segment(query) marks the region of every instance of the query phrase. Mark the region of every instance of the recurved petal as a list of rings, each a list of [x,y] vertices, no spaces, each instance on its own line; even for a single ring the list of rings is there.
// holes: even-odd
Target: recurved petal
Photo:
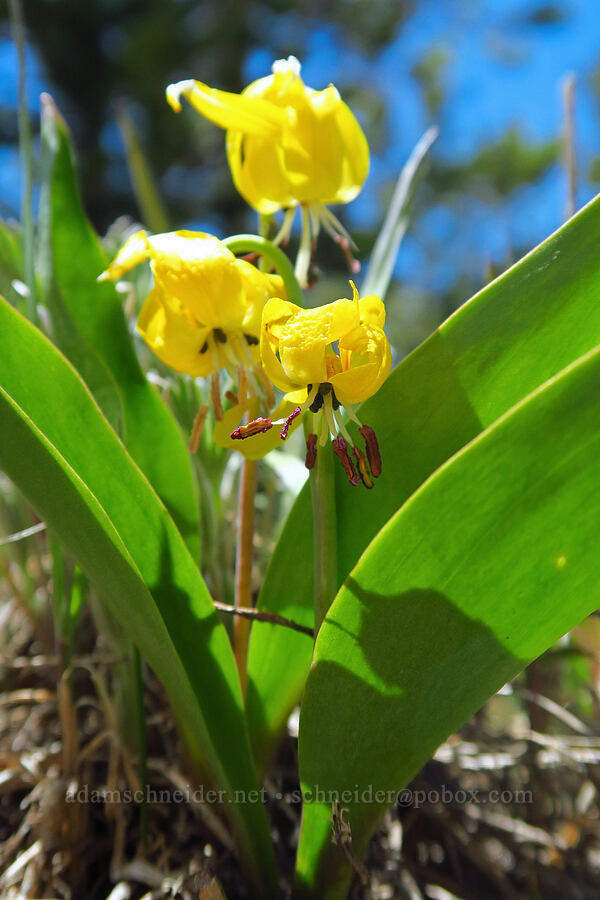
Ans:
[[[214,363],[206,343],[210,328],[201,328],[191,322],[189,317],[183,312],[176,310],[164,295],[159,287],[155,287],[148,296],[140,312],[137,324],[137,329],[153,352],[167,365],[177,371],[189,374],[193,377],[207,376],[214,371]]]
[[[119,279],[128,271],[151,256],[151,248],[146,230],[140,230],[132,235],[122,247],[113,261],[103,273],[98,277],[97,281],[114,280]]]
[[[247,309],[247,304],[240,272],[234,255],[216,237],[199,232],[179,231],[151,236],[148,240],[151,246],[152,267],[156,283],[161,286],[165,295],[193,315],[199,324],[228,331],[241,328]]]
[[[391,369],[391,349],[387,338],[382,329],[376,326],[361,325],[340,340],[340,348],[351,352],[351,363],[350,368],[335,375],[330,378],[335,394],[342,405],[350,405],[362,402],[375,394],[387,377]]]
[[[242,259],[237,259],[236,263],[242,278],[246,302],[246,310],[242,324],[244,332],[259,336],[263,310],[270,298],[276,298],[285,297],[285,287],[282,279],[279,275],[262,272],[257,267]]]
[[[365,135],[356,118],[348,106],[341,101],[335,112],[335,119],[342,147],[343,169],[343,174],[338,195],[338,202],[349,202],[358,194],[369,172],[370,156],[368,143]]]
[[[249,459],[260,459],[272,450],[282,446],[283,442],[280,436],[281,425],[275,425],[269,430],[241,440],[232,440],[230,435],[242,421],[244,416],[253,404],[253,400],[246,403],[234,406],[225,412],[221,421],[216,422],[213,437],[216,444],[222,447],[237,450]],[[293,403],[285,398],[270,416],[272,421],[287,418],[298,404]],[[299,415],[289,424],[288,436],[299,426],[303,416]]]
[[[257,98],[219,90],[192,79],[188,79],[168,86],[166,92],[167,101],[176,112],[181,111],[181,97],[184,96],[199,113],[223,129],[235,128],[245,134],[274,140],[278,138],[287,121],[287,116],[284,110],[267,101]]]
[[[386,316],[384,303],[378,295],[367,295],[359,300],[360,319],[362,323],[376,326],[380,328],[384,327]]]
[[[280,361],[277,357],[276,352],[279,348],[279,343],[277,339],[272,337],[264,326],[264,318],[260,334],[260,354],[263,369],[269,380],[282,391],[293,391],[300,387],[298,383],[290,379],[284,370]]]

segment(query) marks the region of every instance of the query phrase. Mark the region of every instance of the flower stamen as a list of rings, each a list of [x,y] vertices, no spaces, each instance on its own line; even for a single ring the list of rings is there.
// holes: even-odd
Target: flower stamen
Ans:
[[[254,371],[260,380],[264,388],[265,392],[267,408],[272,409],[275,405],[275,398],[273,386],[260,366],[255,366]]]
[[[245,366],[240,365],[237,370],[238,378],[238,396],[240,404],[245,404],[248,397],[248,374]]]
[[[308,435],[306,443],[307,450],[306,454],[305,463],[306,468],[310,470],[314,467],[316,461],[317,449],[317,434],[312,433]]]
[[[216,420],[219,421],[223,418],[223,413],[220,395],[219,376],[219,370],[216,371],[211,374],[211,398]]]
[[[336,427],[332,405],[331,391],[329,391],[324,398],[324,414],[326,418],[329,431],[332,436],[336,434],[338,429]]]
[[[203,404],[200,408],[195,418],[188,446],[190,453],[195,454],[198,449],[209,407],[207,405]]]
[[[286,419],[284,424],[280,432],[280,436],[282,440],[286,439],[288,435],[288,431],[291,423],[302,411],[301,407],[298,405]]]
[[[359,430],[365,441],[367,456],[372,475],[376,478],[380,476],[382,470],[380,453],[376,436],[374,430],[369,426],[361,426]]]
[[[364,454],[361,449],[353,445],[352,449],[355,457],[358,470],[362,481],[365,487],[372,489],[374,485],[369,472]]]
[[[355,469],[351,458],[349,454],[346,442],[342,436],[338,435],[332,442],[333,449],[340,460],[348,477],[349,483],[353,486],[358,486],[361,480]]]
[[[230,433],[230,438],[233,440],[240,440],[248,438],[258,434],[268,432],[273,426],[272,419],[260,417],[246,424],[240,426]]]

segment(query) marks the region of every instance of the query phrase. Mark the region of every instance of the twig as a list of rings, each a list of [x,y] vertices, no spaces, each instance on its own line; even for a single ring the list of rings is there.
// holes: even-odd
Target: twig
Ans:
[[[268,623],[281,625],[304,634],[313,638],[313,629],[274,613],[250,607],[246,608],[225,604],[217,601],[213,601],[215,608],[222,612],[234,615],[254,621],[259,621]]]
[[[0,547],[8,544],[17,542],[21,540],[39,533],[46,529],[46,525],[44,522],[40,522],[34,525],[0,539]]]

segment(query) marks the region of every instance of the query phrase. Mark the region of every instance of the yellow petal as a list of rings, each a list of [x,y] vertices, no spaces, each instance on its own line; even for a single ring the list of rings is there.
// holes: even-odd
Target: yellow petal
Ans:
[[[181,110],[181,96],[184,96],[199,113],[223,129],[235,128],[245,134],[272,140],[279,138],[288,118],[285,111],[264,100],[219,90],[208,86],[198,81],[188,79],[168,86],[166,92],[167,100],[176,113]]]
[[[358,122],[333,85],[322,91],[314,91],[303,83],[297,66],[278,69],[276,62],[273,75],[256,81],[245,89],[241,97],[266,102],[286,113],[286,118],[277,137],[254,134],[232,120],[227,135],[227,155],[236,187],[251,206],[266,214],[302,203],[312,205],[348,202],[358,194],[366,178],[369,167],[369,152],[366,138]]]
[[[381,298],[376,295],[367,295],[359,300],[359,306],[361,322],[365,324],[372,325],[383,328],[386,318],[385,307]]]
[[[293,391],[299,386],[287,376],[276,354],[279,349],[279,339],[278,335],[286,322],[292,314],[292,310],[301,309],[290,302],[277,298],[272,298],[266,304],[263,311],[260,335],[260,351],[262,366],[269,380],[282,391]]]
[[[351,300],[342,299],[312,310],[301,310],[290,319],[283,329],[279,343],[279,352],[281,363],[288,377],[298,385],[314,384],[329,380],[332,370],[331,359],[327,359],[327,349],[330,344],[336,341],[359,324],[359,315],[355,304]]]
[[[113,261],[105,271],[98,277],[97,281],[114,280],[119,279],[129,270],[148,258],[151,254],[151,249],[146,231],[140,230],[131,236],[122,247]]]
[[[210,332],[209,328],[200,328],[192,324],[188,316],[174,309],[159,287],[155,287],[148,296],[140,312],[137,324],[137,328],[147,344],[161,361],[177,371],[189,374],[193,377],[207,376],[213,372],[215,368],[212,356],[208,348],[202,352],[207,338]]]
[[[221,329],[225,331],[240,329],[247,311],[247,305],[242,278],[235,257],[218,239],[201,233],[181,231],[167,234],[156,235],[149,239],[152,247],[152,267],[156,282],[161,285],[165,294],[173,301],[178,303],[195,317],[199,324]]]
[[[247,459],[260,459],[272,450],[282,446],[283,442],[280,436],[281,425],[275,425],[268,431],[240,440],[232,440],[230,434],[241,423],[246,412],[254,405],[254,401],[248,401],[247,403],[234,406],[225,412],[221,421],[216,422],[213,437],[215,443],[219,446],[240,451]],[[299,405],[284,399],[269,417],[273,420],[285,419]],[[288,433],[289,435],[299,426],[303,416],[299,415],[291,422]]]
[[[377,392],[389,374],[391,367],[391,349],[387,338],[382,329],[376,326],[359,325],[340,340],[340,350],[351,350],[351,367],[329,378],[336,395],[342,405],[351,405],[362,402]]]
[[[244,289],[246,307],[242,325],[243,332],[258,337],[260,333],[262,314],[266,303],[273,297],[285,297],[285,288],[283,280],[279,275],[262,272],[257,267],[242,259],[238,259],[235,264],[240,273]]]

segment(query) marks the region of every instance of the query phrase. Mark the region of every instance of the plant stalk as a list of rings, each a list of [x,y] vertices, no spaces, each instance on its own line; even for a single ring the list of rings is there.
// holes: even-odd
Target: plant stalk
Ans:
[[[315,617],[314,636],[316,641],[320,627],[326,616],[338,588],[337,553],[337,535],[333,456],[333,451],[329,440],[324,447],[318,447],[315,464],[310,476],[313,516],[314,554],[314,597]]]
[[[235,592],[235,609],[252,607],[252,577],[254,518],[254,506],[257,476],[257,462],[243,458],[240,477],[238,512],[238,523]],[[234,622],[234,653],[239,675],[242,692],[245,693],[247,681],[247,660],[250,625],[250,620],[237,615]]]
[[[233,253],[256,253],[260,256],[266,258],[274,267],[283,280],[286,289],[287,299],[300,306],[304,306],[302,290],[296,278],[292,264],[284,252],[270,241],[263,237],[250,234],[241,234],[226,238],[221,242]]]

